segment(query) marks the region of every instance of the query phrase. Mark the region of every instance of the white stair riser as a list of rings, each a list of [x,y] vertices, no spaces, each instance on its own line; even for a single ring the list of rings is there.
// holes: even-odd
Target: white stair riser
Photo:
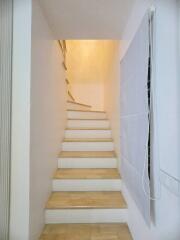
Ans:
[[[117,166],[117,159],[115,158],[59,158],[58,161],[58,168],[116,168]]]
[[[68,128],[81,128],[85,127],[89,128],[87,127],[92,128],[109,128],[110,126],[110,124],[108,120],[68,120],[67,125]]]
[[[121,191],[121,180],[119,179],[78,179],[79,180],[75,179],[54,179],[53,182],[53,191]]]
[[[65,151],[112,151],[114,150],[114,146],[113,142],[63,142],[62,145],[62,150]]]
[[[106,114],[105,113],[97,112],[88,112],[68,111],[67,114],[68,118],[77,119],[104,119],[106,118]]]
[[[46,224],[55,223],[110,223],[108,222],[115,223],[123,223],[127,221],[127,209],[57,209],[53,210],[49,209],[45,211],[45,222]]]
[[[110,138],[112,137],[111,132],[111,130],[66,130],[65,133],[65,138]]]
[[[92,108],[90,107],[89,107],[81,105],[74,103],[67,103],[67,109],[78,110],[89,110]]]

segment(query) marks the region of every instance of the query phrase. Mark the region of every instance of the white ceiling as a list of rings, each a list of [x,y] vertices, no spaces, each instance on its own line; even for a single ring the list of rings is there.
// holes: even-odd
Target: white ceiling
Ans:
[[[135,0],[39,0],[45,14],[47,18],[49,23],[53,30],[57,39],[120,39],[123,31],[125,27],[128,17],[131,12]]]

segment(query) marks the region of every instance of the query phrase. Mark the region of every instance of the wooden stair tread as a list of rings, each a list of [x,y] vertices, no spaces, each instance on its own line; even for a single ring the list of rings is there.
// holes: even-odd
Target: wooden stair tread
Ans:
[[[113,151],[62,151],[61,153],[60,151],[59,157],[62,158],[115,158],[116,156],[115,152]]]
[[[132,238],[127,224],[123,223],[102,223],[98,224],[94,223],[95,224],[46,224],[39,240],[132,240]]]
[[[121,193],[122,192],[112,192],[114,191],[108,192],[109,191],[102,192],[104,191],[98,192],[72,192],[68,191],[70,192],[53,192],[50,197],[46,205],[46,209],[123,209],[127,208],[127,205]]]
[[[117,169],[114,168],[110,169],[93,169],[89,168],[83,169],[77,169],[73,168],[71,169],[67,169],[63,168],[65,169],[58,169],[54,175],[54,179],[120,179],[120,174],[119,174]]]
[[[67,142],[113,142],[113,139],[109,138],[66,138],[62,141]]]
[[[98,119],[99,118],[96,119],[92,118],[94,119],[88,118],[90,119],[86,118],[87,119],[79,118],[68,118],[67,120],[81,121],[108,121],[110,120],[106,118],[102,118]]]
[[[67,109],[67,111],[81,112],[95,113],[105,113],[105,111],[101,111],[89,110],[77,110],[71,109]]]
[[[78,127],[72,127],[70,128],[66,128],[66,130],[106,130],[110,131],[110,128],[97,128],[91,127],[93,128],[87,127],[80,127],[82,128]]]
[[[69,103],[82,106],[86,107],[91,108],[92,106],[85,104],[74,101],[69,101],[68,99],[67,103]]]

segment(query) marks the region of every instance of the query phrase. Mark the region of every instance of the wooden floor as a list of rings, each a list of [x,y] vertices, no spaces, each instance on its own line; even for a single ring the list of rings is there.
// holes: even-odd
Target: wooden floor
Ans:
[[[73,169],[75,168],[69,169],[65,169],[66,168],[62,169],[58,169],[54,175],[54,179],[119,179],[120,177],[120,175],[117,169],[96,169],[89,169],[91,168],[86,169],[80,168],[82,169]]]
[[[42,234],[39,240],[132,240],[132,238],[127,225],[125,224],[117,223],[119,224],[50,224],[46,225]]]
[[[101,209],[108,209],[123,208],[121,209],[127,208],[126,202],[125,201],[121,193],[122,192],[104,192],[100,191],[102,192],[53,192],[50,197],[46,205],[46,209],[81,209],[85,208],[90,209],[94,208]]]

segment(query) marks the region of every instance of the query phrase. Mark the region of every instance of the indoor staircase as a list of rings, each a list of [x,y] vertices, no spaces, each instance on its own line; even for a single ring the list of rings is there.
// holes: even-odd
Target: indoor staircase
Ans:
[[[46,225],[42,234],[39,240],[131,240],[132,238],[128,229],[127,223],[127,205],[121,193],[121,178],[117,168],[117,164],[116,155],[114,151],[114,146],[111,134],[110,125],[105,112],[95,111],[90,111],[88,106],[75,104],[69,101],[67,113],[68,118],[67,123],[67,127],[65,131],[65,138],[62,144],[62,150],[59,155],[58,160],[58,168],[52,180],[52,185],[53,191],[46,205],[45,212],[45,221]],[[80,105],[80,109],[76,108]]]

